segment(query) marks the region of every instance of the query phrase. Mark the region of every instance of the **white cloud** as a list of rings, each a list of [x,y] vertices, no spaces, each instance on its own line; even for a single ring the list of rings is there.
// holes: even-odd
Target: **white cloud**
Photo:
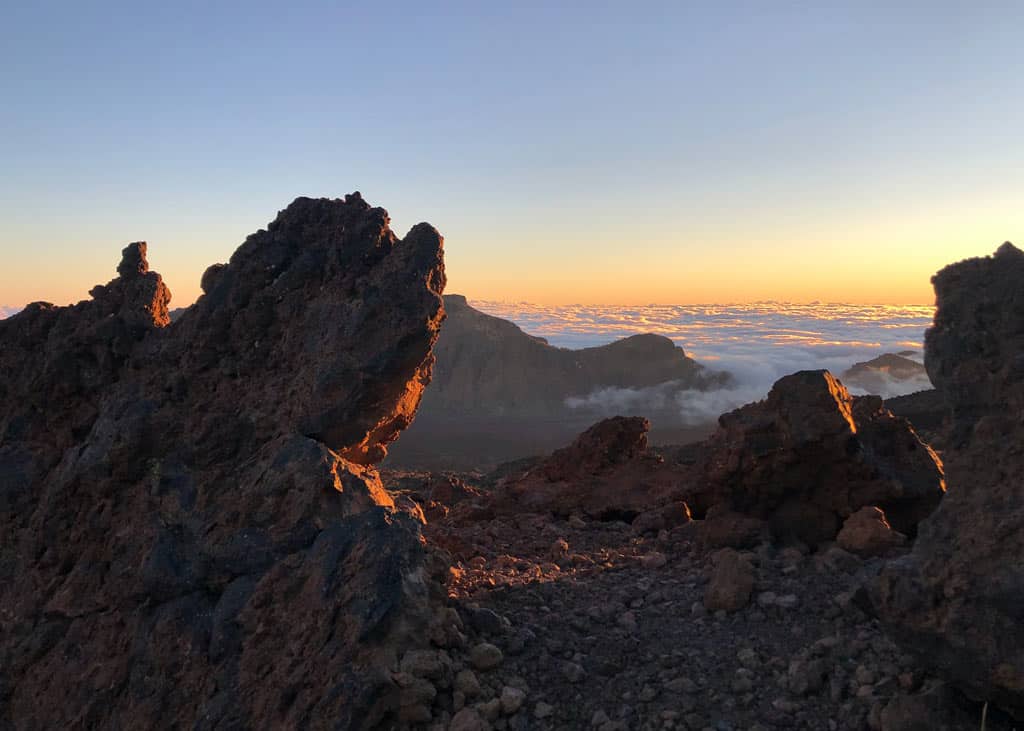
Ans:
[[[644,389],[605,388],[569,401],[570,406],[605,412],[661,411],[676,404],[683,424],[705,423],[726,411],[765,397],[777,378],[802,369],[827,369],[839,376],[856,362],[866,361],[884,353],[915,351],[920,360],[924,330],[932,323],[933,307],[925,306],[760,303],[718,306],[675,306],[657,305],[623,308],[608,306],[541,306],[524,303],[471,302],[473,306],[494,315],[511,320],[531,334],[545,337],[552,345],[574,348],[596,346],[637,333],[652,332],[669,337],[692,357],[711,368],[732,372],[737,382],[730,388],[707,392],[681,390],[671,383]],[[882,377],[872,386],[885,398],[930,388],[926,377],[903,381]],[[849,383],[852,393],[865,393],[864,389]]]

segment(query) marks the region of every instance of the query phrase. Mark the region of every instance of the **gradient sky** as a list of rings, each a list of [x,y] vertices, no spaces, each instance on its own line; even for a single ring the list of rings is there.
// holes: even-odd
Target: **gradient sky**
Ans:
[[[431,221],[445,236],[450,290],[481,299],[559,303],[738,302],[764,299],[918,303],[933,301],[928,277],[947,262],[992,252],[1006,238],[1024,243],[1024,79],[1019,40],[1024,21],[1022,3],[814,3],[485,3],[288,2],[62,3],[41,1],[6,5],[0,29],[0,306],[42,299],[67,304],[113,276],[122,245],[148,239],[152,266],[164,275],[180,307],[196,298],[202,269],[227,258],[242,240],[298,195],[339,196],[354,190],[389,210],[399,236],[419,220]]]

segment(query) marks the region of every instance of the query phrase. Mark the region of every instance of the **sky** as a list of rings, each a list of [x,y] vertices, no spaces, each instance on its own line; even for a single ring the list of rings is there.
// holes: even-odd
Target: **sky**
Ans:
[[[397,234],[426,219],[444,234],[450,291],[477,299],[562,304],[727,303],[765,300],[927,304],[933,301],[928,277],[948,262],[993,252],[1004,239],[1024,243],[1024,70],[1019,50],[1022,3],[561,2],[556,3],[132,2],[39,2],[6,6],[0,38],[0,307],[42,300],[63,304],[84,298],[91,285],[111,279],[124,244],[147,239],[152,267],[163,274],[178,307],[194,301],[205,266],[222,260],[298,195],[339,197],[354,190],[389,210]]]

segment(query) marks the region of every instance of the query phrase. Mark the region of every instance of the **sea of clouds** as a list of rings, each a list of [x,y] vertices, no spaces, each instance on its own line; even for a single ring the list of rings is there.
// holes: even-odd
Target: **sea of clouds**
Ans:
[[[935,308],[928,306],[763,303],[701,306],[652,305],[639,307],[589,306],[545,306],[523,303],[472,301],[473,307],[514,322],[528,333],[546,338],[552,345],[569,348],[592,347],[639,333],[658,333],[671,339],[697,361],[713,369],[729,371],[736,378],[729,388],[706,392],[683,390],[671,383],[647,389],[604,388],[580,398],[570,400],[569,405],[612,413],[641,412],[676,407],[684,424],[702,424],[740,405],[764,398],[773,383],[784,375],[803,369],[827,369],[839,376],[855,363],[869,360],[881,354],[912,351],[909,357],[921,361],[924,330],[930,326]],[[924,375],[917,379],[899,381],[881,376],[874,390],[885,398],[932,388]],[[865,393],[853,383],[847,384],[853,393]]]
[[[0,305],[0,320],[11,316],[19,312],[22,308],[20,307],[8,306],[4,306]]]

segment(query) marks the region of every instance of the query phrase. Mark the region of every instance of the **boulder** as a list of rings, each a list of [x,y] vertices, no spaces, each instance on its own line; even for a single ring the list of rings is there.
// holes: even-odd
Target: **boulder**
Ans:
[[[663,463],[662,458],[647,451],[647,434],[650,424],[645,418],[618,416],[598,422],[580,435],[571,445],[556,451],[546,459],[522,472],[515,472],[500,481],[494,493],[493,504],[497,512],[547,512],[564,516],[579,513],[598,518],[617,518],[630,522],[640,514],[665,508],[670,516],[684,508],[679,507],[679,476]]]
[[[425,713],[389,673],[409,650],[423,649],[443,596],[438,567],[422,546],[418,522],[398,511],[372,465],[412,418],[431,371],[431,349],[444,315],[440,294],[445,282],[440,235],[422,223],[400,241],[389,229],[387,213],[354,194],[340,200],[299,198],[236,251],[229,262],[206,270],[201,298],[171,323],[166,309],[171,294],[148,265],[144,243],[125,248],[116,279],[92,289],[92,299],[67,308],[38,302],[0,324],[0,665],[0,728],[139,727],[299,727],[371,728],[396,722],[408,708]]]
[[[540,475],[552,482],[572,480],[576,478],[604,473],[618,466],[636,459],[645,453],[647,446],[647,435],[651,424],[643,417],[627,417],[617,416],[599,422],[585,431],[569,446],[555,451],[539,468]]]
[[[843,549],[862,556],[870,556],[883,555],[906,543],[906,536],[892,529],[887,520],[884,511],[874,506],[866,506],[847,518],[837,536],[836,541]]]
[[[911,555],[888,564],[869,591],[875,609],[895,639],[972,698],[992,702],[1024,720],[1024,566],[1019,558],[1024,554],[1024,382],[1024,252],[1006,243],[991,257],[968,260],[945,268],[933,278],[937,302],[934,325],[926,334],[926,367],[937,389],[944,395],[953,415],[950,442],[944,456],[950,489],[936,512],[922,523]]]
[[[697,534],[699,541],[706,546],[713,548],[723,548],[728,547],[740,549],[754,548],[766,538],[766,526],[765,521],[730,510],[726,505],[717,505],[708,511],[704,519],[698,523]]]
[[[724,610],[731,612],[741,609],[748,604],[755,581],[754,571],[751,563],[732,548],[723,548],[713,556],[713,563],[703,601],[704,607],[710,611]]]
[[[720,416],[718,432],[707,442],[703,468],[707,483],[691,504],[698,513],[714,505],[767,521],[774,537],[818,544],[834,539],[844,519],[868,504],[882,507],[897,530],[912,534],[918,522],[932,512],[944,493],[943,466],[934,452],[919,439],[909,423],[886,410],[877,396],[852,397],[843,385],[827,371],[801,371],[778,380],[766,399]]]

